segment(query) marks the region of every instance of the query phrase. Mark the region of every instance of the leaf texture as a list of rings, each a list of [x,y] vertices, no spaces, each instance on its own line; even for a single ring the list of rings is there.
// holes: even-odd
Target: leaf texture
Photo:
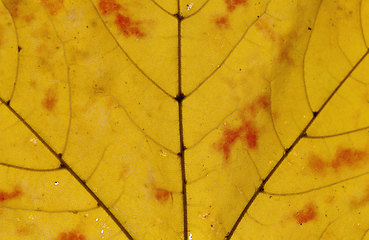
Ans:
[[[369,121],[369,50],[369,0],[260,1],[256,0],[195,0],[191,1],[133,0],[1,0],[0,9],[0,238],[8,239],[88,240],[93,239],[240,239],[368,239],[369,194],[368,175],[369,147],[368,135]]]

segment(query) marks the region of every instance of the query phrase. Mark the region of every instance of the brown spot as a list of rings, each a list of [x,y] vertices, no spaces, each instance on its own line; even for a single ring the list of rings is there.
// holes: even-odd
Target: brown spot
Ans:
[[[237,7],[242,6],[242,5],[245,6],[247,5],[247,0],[225,0],[225,2],[227,6],[227,10],[230,12],[234,11]]]
[[[168,201],[169,197],[171,194],[172,193],[168,191],[163,189],[156,188],[155,191],[154,195],[156,200],[163,204],[164,204]]]
[[[85,236],[83,234],[79,233],[76,231],[72,231],[70,232],[63,232],[58,235],[57,240],[87,240]]]
[[[46,7],[50,15],[54,16],[58,14],[59,11],[63,8],[64,0],[41,0],[42,4],[45,8]]]
[[[46,110],[50,112],[53,111],[54,108],[57,102],[57,98],[55,89],[54,88],[50,88],[46,90],[44,97],[42,101],[42,105]]]
[[[139,38],[145,37],[145,33],[142,31],[141,26],[141,22],[132,20],[130,17],[118,13],[116,17],[115,23],[123,34],[125,37],[135,36]]]
[[[123,7],[120,4],[113,0],[101,0],[98,5],[103,15],[108,15],[118,11]]]
[[[300,210],[293,214],[293,216],[297,222],[297,223],[301,225],[315,219],[317,215],[317,206],[313,203],[309,203],[305,205],[303,209]]]
[[[12,192],[8,192],[0,191],[0,202],[2,202],[14,199],[20,197],[22,194],[22,192],[19,187],[15,187],[15,188]]]
[[[129,172],[130,169],[128,165],[124,163],[123,165],[122,163],[121,170],[119,175],[119,179],[121,180],[125,178]]]
[[[214,20],[215,23],[218,28],[223,29],[228,28],[230,27],[229,22],[229,20],[227,16],[219,16],[221,17],[216,17]]]

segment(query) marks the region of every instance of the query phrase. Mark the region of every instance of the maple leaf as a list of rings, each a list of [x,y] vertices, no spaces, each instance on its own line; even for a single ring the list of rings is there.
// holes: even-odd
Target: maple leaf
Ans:
[[[167,1],[156,0],[1,0],[0,5],[0,157],[0,239],[45,239],[56,240],[125,239],[364,239],[368,236],[369,196],[368,174],[369,146],[369,99],[368,76],[369,0],[344,1],[220,0]]]

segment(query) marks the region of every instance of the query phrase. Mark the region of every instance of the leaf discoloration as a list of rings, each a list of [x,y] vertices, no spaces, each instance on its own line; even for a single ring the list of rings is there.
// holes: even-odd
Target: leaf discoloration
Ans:
[[[316,204],[315,204],[311,202],[307,204],[306,204],[303,209],[300,210],[295,213],[294,214],[293,216],[297,223],[301,225],[309,222],[315,219],[316,219],[318,213]]]
[[[49,112],[52,112],[54,109],[58,101],[58,98],[56,89],[53,87],[51,87],[47,89],[44,95],[44,97],[41,103],[42,103],[43,108]]]
[[[23,193],[19,186],[15,187],[11,192],[4,191],[0,191],[0,202],[3,202],[18,198],[23,194]]]
[[[71,232],[66,232],[60,233],[56,240],[87,240],[87,239],[84,234],[82,234],[76,231],[69,231]]]
[[[368,155],[366,151],[339,146],[336,151],[334,158],[330,161],[324,160],[316,154],[310,154],[308,161],[308,166],[314,173],[323,175],[327,174],[329,170],[333,170],[333,172],[337,173],[345,169],[354,169],[359,167],[369,160]]]
[[[51,16],[56,16],[59,12],[64,6],[64,0],[41,0],[42,3],[45,8],[46,6],[46,8],[48,12]]]
[[[231,12],[237,9],[238,7],[243,6],[247,6],[247,0],[225,0],[225,2],[227,6],[227,10],[230,12]]]

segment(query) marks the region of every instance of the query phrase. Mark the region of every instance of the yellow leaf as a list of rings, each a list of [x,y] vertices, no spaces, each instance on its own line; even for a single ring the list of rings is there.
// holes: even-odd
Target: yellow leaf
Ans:
[[[369,0],[303,0],[299,1],[219,0],[168,1],[162,0],[1,0],[0,8],[0,239],[88,240],[93,239],[119,240],[124,239],[241,239],[368,239],[369,193],[368,175],[369,149],[369,56]]]

